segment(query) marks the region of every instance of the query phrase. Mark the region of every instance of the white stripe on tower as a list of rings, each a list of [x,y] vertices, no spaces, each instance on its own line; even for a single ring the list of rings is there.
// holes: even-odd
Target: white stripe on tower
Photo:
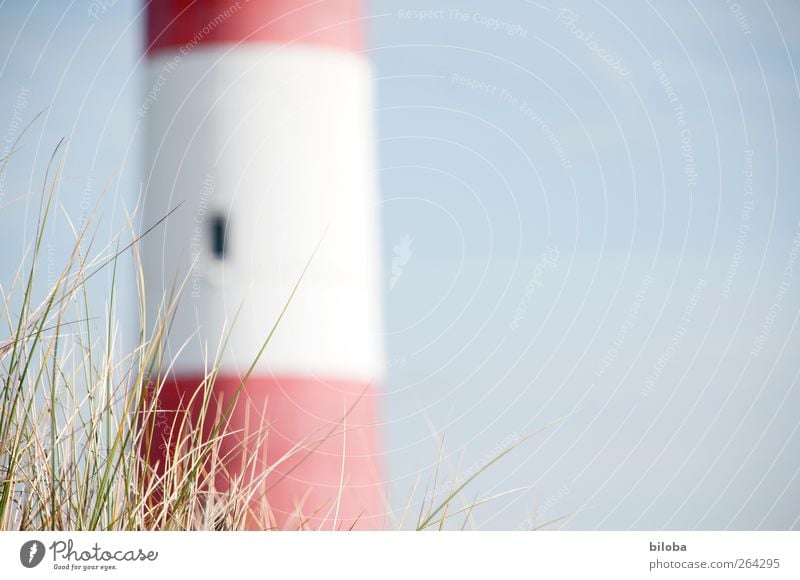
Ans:
[[[150,322],[175,285],[186,281],[169,335],[167,360],[175,364],[159,401],[160,408],[174,409],[193,392],[227,336],[215,391],[229,397],[249,368],[318,244],[319,249],[245,390],[251,415],[267,406],[262,421],[272,425],[265,453],[272,463],[293,446],[338,426],[347,410],[347,436],[333,435],[303,461],[291,461],[270,480],[269,505],[278,524],[292,527],[297,512],[311,518],[310,525],[328,528],[333,522],[332,502],[338,502],[338,525],[375,528],[382,522],[384,481],[379,458],[375,386],[382,382],[381,321],[371,66],[361,49],[360,1],[356,0],[291,1],[255,0],[228,3],[217,0],[158,0],[149,3],[149,95],[140,109],[148,127],[145,222],[152,223],[177,206],[164,228],[145,238],[142,248]],[[232,428],[244,425],[246,411],[237,407]],[[345,446],[345,492],[339,494]]]

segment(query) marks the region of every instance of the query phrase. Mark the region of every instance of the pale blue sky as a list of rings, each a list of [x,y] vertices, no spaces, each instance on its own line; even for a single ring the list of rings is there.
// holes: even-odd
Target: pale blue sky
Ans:
[[[797,317],[800,313],[800,264],[785,275],[800,228],[799,163],[800,89],[794,64],[800,57],[800,5],[787,1],[531,2],[373,0],[369,19],[371,51],[377,78],[389,380],[385,416],[394,503],[401,507],[419,475],[427,486],[438,454],[431,428],[446,433],[447,460],[463,478],[510,441],[554,421],[558,423],[516,450],[471,487],[469,500],[531,485],[475,511],[475,521],[488,529],[511,529],[577,512],[557,525],[572,529],[683,528],[800,528],[800,457]],[[44,111],[10,165],[0,195],[0,271],[4,285],[32,232],[36,198],[51,151],[61,137],[69,137],[60,213],[47,237],[49,260],[57,264],[70,244],[66,216],[78,223],[105,189],[101,232],[115,232],[138,192],[143,127],[135,112],[146,94],[141,59],[143,24],[139,3],[117,2],[95,20],[88,13],[89,2],[0,2],[0,148],[37,113]],[[412,239],[410,256],[393,288],[388,287],[394,248],[406,234]],[[776,300],[782,309],[764,335],[765,318]],[[752,195],[747,196],[744,169],[752,167]]]

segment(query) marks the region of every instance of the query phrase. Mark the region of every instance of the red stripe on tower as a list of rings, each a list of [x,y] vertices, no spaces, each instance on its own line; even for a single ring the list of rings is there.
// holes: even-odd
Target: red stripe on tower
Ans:
[[[250,527],[382,528],[385,508],[385,480],[380,454],[378,388],[383,380],[382,322],[379,284],[378,229],[371,64],[362,51],[362,2],[354,0],[242,0],[234,3],[215,0],[152,0],[148,6],[148,49],[149,91],[138,112],[147,122],[145,223],[155,222],[177,206],[162,229],[143,238],[142,251],[150,330],[177,287],[183,287],[177,306],[171,313],[153,432],[146,437],[148,459],[162,475],[179,438],[174,426],[185,416],[196,423],[227,407],[254,360],[258,359],[233,409],[223,440],[214,487],[223,493],[235,484],[260,483],[251,506]],[[213,365],[218,368],[212,407],[204,411],[195,396],[205,374]],[[261,358],[257,354],[313,254],[308,270]],[[244,434],[269,425],[267,438],[243,450]]]
[[[147,13],[148,51],[152,53],[161,49],[178,48],[192,43],[215,44],[235,44],[243,42],[265,42],[286,44],[298,42],[357,51],[362,50],[363,42],[362,2],[357,0],[241,0],[232,3],[228,0],[150,0]]]

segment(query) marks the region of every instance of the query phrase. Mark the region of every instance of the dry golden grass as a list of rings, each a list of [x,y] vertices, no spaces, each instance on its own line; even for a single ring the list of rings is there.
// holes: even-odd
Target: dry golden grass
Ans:
[[[156,400],[172,362],[165,359],[165,338],[185,281],[177,280],[171,296],[160,305],[158,321],[145,321],[146,299],[137,241],[162,225],[163,219],[140,234],[134,234],[133,221],[105,247],[95,250],[96,233],[91,220],[74,232],[74,248],[43,299],[34,303],[34,284],[40,272],[45,226],[53,218],[64,155],[60,143],[49,163],[40,197],[37,228],[29,250],[15,276],[0,285],[0,324],[7,326],[8,338],[0,343],[0,530],[192,530],[275,529],[276,523],[263,496],[272,465],[255,476],[253,464],[246,464],[238,474],[225,474],[230,487],[223,492],[215,489],[215,479],[227,462],[219,443],[230,433],[226,420],[236,400],[221,408],[211,395],[217,371],[216,361],[212,361],[193,402],[204,410],[194,422],[186,415],[177,415],[171,430],[174,438],[165,464],[156,469],[148,459],[152,430],[159,418]],[[532,435],[527,436],[498,455],[440,501],[421,501],[414,529],[442,529],[458,516],[467,527],[473,508],[498,496],[463,502],[464,488],[486,469]],[[133,260],[138,293],[139,335],[136,345],[120,353],[119,325],[115,315],[117,269],[121,259]],[[98,320],[91,311],[87,283],[101,271],[110,278],[106,310]],[[267,425],[241,435],[242,445],[258,445],[269,435]],[[308,454],[329,434],[313,434],[291,454]],[[404,528],[414,498],[410,498],[395,528]],[[274,331],[274,326],[261,347],[261,357]],[[1,173],[9,160],[0,160]]]

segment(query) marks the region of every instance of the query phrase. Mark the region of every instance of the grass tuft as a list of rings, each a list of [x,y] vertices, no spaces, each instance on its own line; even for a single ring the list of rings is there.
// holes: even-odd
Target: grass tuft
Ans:
[[[144,277],[138,241],[163,225],[169,213],[137,235],[130,215],[125,226],[106,247],[96,250],[96,208],[78,231],[70,222],[75,241],[67,260],[42,298],[35,300],[45,229],[55,210],[66,145],[60,142],[48,163],[40,196],[35,234],[12,280],[0,286],[0,325],[6,326],[8,339],[0,340],[0,530],[203,530],[274,529],[278,527],[266,501],[267,477],[291,456],[310,454],[329,437],[345,433],[350,409],[343,409],[342,421],[325,433],[316,433],[264,470],[256,457],[249,457],[236,474],[224,472],[230,458],[248,448],[262,448],[269,434],[269,425],[260,425],[243,433],[233,433],[228,422],[236,400],[288,308],[309,264],[301,275],[233,397],[224,406],[211,395],[219,369],[219,354],[209,364],[205,376],[188,407],[201,410],[197,413],[170,413],[171,438],[163,466],[148,459],[154,456],[155,428],[166,419],[157,402],[171,370],[171,361],[165,359],[166,339],[186,278],[175,281],[172,292],[160,306],[157,320],[147,321]],[[469,484],[535,432],[499,454],[440,501],[421,501],[415,530],[444,529],[453,517],[464,516],[460,529],[465,529],[475,508],[515,490],[454,505]],[[122,353],[120,331],[116,319],[118,272],[122,260],[132,260],[138,302],[139,325],[136,344]],[[88,282],[102,271],[108,275],[107,305],[100,320],[91,312]],[[330,507],[334,528],[339,518],[340,494]],[[410,498],[398,526],[403,527],[414,498]],[[221,474],[228,483],[225,491],[215,488]],[[296,527],[306,529],[306,521],[299,512]],[[0,173],[6,169],[8,157],[0,159]],[[227,335],[220,338],[220,352],[228,343]],[[230,436],[240,441],[231,451]],[[346,484],[343,463],[340,490]]]

